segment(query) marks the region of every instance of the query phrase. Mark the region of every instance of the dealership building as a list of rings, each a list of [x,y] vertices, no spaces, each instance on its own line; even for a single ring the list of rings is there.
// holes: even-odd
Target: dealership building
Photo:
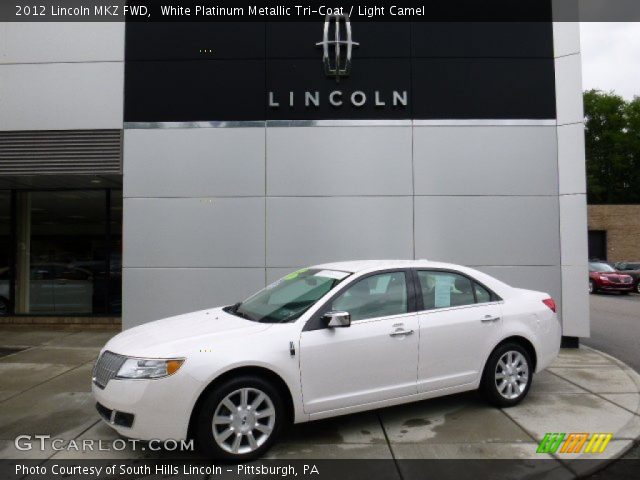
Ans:
[[[587,284],[587,219],[579,28],[577,23],[375,23],[332,17],[314,22],[173,23],[0,23],[0,323],[100,323],[122,319],[123,329],[171,315],[238,301],[292,270],[311,264],[350,259],[427,259],[470,265],[518,287],[547,291],[558,301],[565,337],[589,336]],[[340,30],[339,59],[333,41]]]

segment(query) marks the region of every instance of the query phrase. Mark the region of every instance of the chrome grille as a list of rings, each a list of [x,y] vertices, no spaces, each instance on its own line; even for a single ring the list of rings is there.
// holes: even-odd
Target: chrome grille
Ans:
[[[121,355],[115,354],[106,350],[100,357],[96,363],[93,370],[93,381],[99,388],[104,389],[110,380],[114,378],[122,366],[126,359],[126,357]]]

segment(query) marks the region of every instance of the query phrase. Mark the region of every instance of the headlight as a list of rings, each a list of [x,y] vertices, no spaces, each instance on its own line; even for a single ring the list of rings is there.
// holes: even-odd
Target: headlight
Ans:
[[[128,358],[117,373],[116,378],[125,379],[154,379],[169,376],[178,371],[182,365],[184,361],[183,359],[148,359]]]

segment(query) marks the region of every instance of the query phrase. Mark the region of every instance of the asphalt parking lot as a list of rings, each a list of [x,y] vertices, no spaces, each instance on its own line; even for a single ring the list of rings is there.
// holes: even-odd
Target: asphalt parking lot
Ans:
[[[636,370],[640,372],[640,295],[634,294],[623,296],[613,293],[590,295],[591,331],[591,338],[585,339],[583,343],[618,358]],[[634,459],[640,459],[640,444],[636,444],[634,448],[627,452],[623,458]],[[620,469],[629,468],[628,465],[614,465],[610,467],[612,472],[618,472],[614,469]]]
[[[613,293],[590,295],[591,313],[591,338],[585,339],[583,343],[597,349],[614,356],[633,367],[636,371],[640,371],[640,294],[632,294],[624,296]]]

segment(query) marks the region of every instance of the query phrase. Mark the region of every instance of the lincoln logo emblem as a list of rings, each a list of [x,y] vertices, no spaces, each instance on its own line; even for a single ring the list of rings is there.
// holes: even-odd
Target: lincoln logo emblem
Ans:
[[[323,40],[315,45],[323,47],[323,59],[324,69],[327,76],[334,77],[338,83],[340,78],[349,76],[351,67],[352,51],[354,46],[359,46],[359,43],[352,40],[352,33],[350,21],[348,15],[326,15],[323,31]],[[341,35],[343,26],[347,37],[343,39]]]

